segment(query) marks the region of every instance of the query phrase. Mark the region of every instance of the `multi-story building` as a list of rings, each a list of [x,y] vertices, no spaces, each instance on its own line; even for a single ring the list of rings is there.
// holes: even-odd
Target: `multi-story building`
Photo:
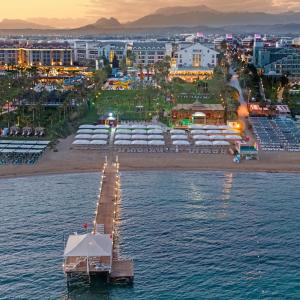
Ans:
[[[219,53],[218,52],[199,43],[182,48],[175,53],[176,63],[176,67],[179,68],[203,68],[209,69],[214,68],[217,64],[217,57]]]
[[[132,45],[132,50],[135,64],[137,65],[141,64],[145,66],[148,65],[152,65],[155,63],[163,60],[167,54],[166,43],[156,42],[134,42]]]
[[[94,61],[99,59],[101,54],[100,47],[101,47],[101,43],[97,41],[90,41],[78,40],[80,41],[75,41],[73,45],[74,53],[74,61],[80,63],[84,63],[87,61]]]
[[[2,42],[0,45],[0,65],[15,66],[19,65],[22,66],[68,66],[73,65],[73,51],[69,44],[65,43],[32,43]]]

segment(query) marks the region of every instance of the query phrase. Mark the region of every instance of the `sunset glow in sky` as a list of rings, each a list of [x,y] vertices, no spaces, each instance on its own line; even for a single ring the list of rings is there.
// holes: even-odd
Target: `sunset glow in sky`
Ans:
[[[136,19],[140,17],[153,12],[160,7],[173,6],[188,6],[204,4],[216,10],[229,11],[252,11],[279,12],[291,10],[300,11],[300,0],[229,0],[231,1],[223,0],[154,0],[96,0],[28,0],[24,1],[20,0],[1,1],[0,19],[6,18],[11,19],[28,19],[40,23],[48,22],[55,26],[57,25],[56,22],[66,25],[73,22],[83,23],[87,23],[103,17],[115,17],[123,22]],[[65,19],[59,21],[53,19]]]

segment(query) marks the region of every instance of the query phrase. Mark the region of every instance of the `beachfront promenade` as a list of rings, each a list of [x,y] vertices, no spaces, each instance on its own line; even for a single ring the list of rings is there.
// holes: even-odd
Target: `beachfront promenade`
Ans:
[[[118,222],[120,218],[120,209],[119,204],[121,199],[120,190],[120,184],[119,165],[118,161],[106,160],[103,167],[95,218],[92,232],[82,235],[70,235],[64,253],[65,260],[64,263],[64,271],[69,279],[75,275],[86,275],[90,276],[101,275],[106,276],[108,282],[127,283],[132,283],[134,275],[133,268],[133,261],[129,259],[123,259],[119,256],[118,233]]]

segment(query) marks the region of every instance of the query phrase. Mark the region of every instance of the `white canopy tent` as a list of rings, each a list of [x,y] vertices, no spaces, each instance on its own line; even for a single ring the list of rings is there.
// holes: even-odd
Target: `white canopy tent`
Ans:
[[[226,134],[225,139],[230,140],[234,140],[234,141],[238,140],[242,140],[241,136],[235,135],[227,135]]]
[[[170,134],[177,134],[182,135],[186,133],[185,130],[177,129],[172,129],[171,131],[170,129]]]
[[[109,257],[112,262],[112,256],[113,242],[111,236],[106,234],[96,234],[88,233],[83,235],[70,235],[67,242],[64,252],[64,258],[66,259],[69,257],[87,257],[87,273],[89,273],[89,257]],[[111,267],[111,262],[109,266]]]
[[[227,141],[214,141],[211,143],[215,146],[228,146],[231,144]]]
[[[148,142],[148,145],[160,146],[164,146],[165,144],[166,143],[162,140],[152,140]]]
[[[107,143],[107,141],[105,140],[93,140],[89,143],[92,145],[106,145]]]
[[[114,143],[114,145],[131,145],[131,141],[129,140],[116,140]]]
[[[95,129],[94,132],[94,134],[107,134],[108,136],[109,132],[107,129]]]
[[[187,141],[183,140],[175,140],[174,142],[173,140],[173,145],[181,145],[185,146],[186,144],[186,146],[191,144]]]
[[[133,140],[131,143],[131,145],[148,145],[148,141],[144,140]]]
[[[201,130],[197,129],[199,130],[191,130],[191,134],[194,135],[202,134],[206,134],[206,130]]]
[[[183,135],[177,134],[176,135],[172,135],[171,138],[173,140],[187,140],[188,139],[187,135]]]
[[[142,134],[134,134],[133,136],[132,134],[132,139],[135,140],[147,140],[147,137],[149,136]]]
[[[78,134],[80,135],[76,135],[75,138],[76,140],[83,139],[92,139],[92,135],[88,134]]]
[[[77,134],[94,134],[94,130],[92,129],[79,129],[77,132]]]
[[[115,140],[130,140],[131,139],[131,135],[125,134],[118,134],[115,136]]]
[[[108,135],[104,134],[94,134],[96,135],[92,135],[92,139],[95,140],[107,140],[108,139]]]
[[[134,129],[133,131],[132,129],[132,134],[147,134],[147,130],[145,129]]]
[[[163,130],[161,129],[150,129],[149,131],[148,129],[148,134],[163,134]]]
[[[152,134],[154,135],[148,135],[148,140],[164,140],[164,136],[162,135],[156,134],[158,135]]]
[[[90,141],[88,140],[76,140],[71,144],[76,145],[89,145],[90,143]]]
[[[116,132],[118,134],[131,134],[132,132],[132,130],[130,129],[117,129]]]
[[[150,129],[160,129],[160,131],[162,127],[159,125],[149,124],[151,125],[147,125],[147,128]]]
[[[210,146],[214,144],[210,141],[204,140],[200,140],[202,141],[195,141],[195,145],[198,146]]]
[[[93,125],[86,124],[79,126],[79,129],[95,129],[95,126]]]
[[[96,130],[97,129],[109,129],[109,126],[107,125],[102,125],[101,124],[94,126]]]
[[[209,136],[207,135],[194,135],[193,138],[195,140],[209,140]]]

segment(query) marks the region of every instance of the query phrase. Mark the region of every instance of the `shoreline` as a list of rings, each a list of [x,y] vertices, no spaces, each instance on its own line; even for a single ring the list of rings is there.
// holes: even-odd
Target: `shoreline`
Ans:
[[[259,155],[260,160],[256,161],[243,161],[239,164],[233,163],[231,154],[200,154],[178,153],[109,153],[99,150],[79,150],[71,149],[73,138],[72,135],[58,143],[58,153],[48,149],[36,165],[6,165],[0,166],[0,179],[50,175],[69,174],[92,173],[100,172],[105,161],[105,157],[109,155],[118,156],[120,164],[120,171],[172,171],[227,172],[237,173],[241,172],[246,173],[279,173],[300,174],[300,152],[265,152],[261,151]]]

